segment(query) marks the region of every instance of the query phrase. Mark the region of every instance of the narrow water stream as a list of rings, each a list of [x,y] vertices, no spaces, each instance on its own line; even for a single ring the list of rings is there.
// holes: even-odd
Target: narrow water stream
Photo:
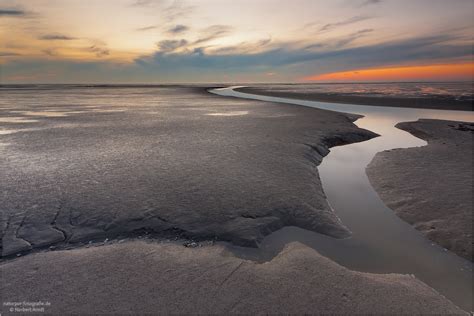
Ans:
[[[384,107],[329,103],[254,95],[235,91],[235,87],[209,90],[215,94],[250,99],[299,105],[341,112],[364,115],[354,123],[359,127],[373,131],[381,136],[367,141],[333,148],[318,168],[323,187],[329,203],[342,221],[352,232],[352,238],[341,240],[328,237],[294,227],[286,227],[266,237],[258,250],[234,250],[237,255],[250,258],[272,257],[290,241],[299,241],[315,249],[320,253],[344,266],[353,270],[376,273],[393,273],[412,274],[467,311],[473,311],[473,267],[472,263],[434,244],[408,224],[397,217],[393,211],[386,207],[372,187],[365,172],[366,167],[377,152],[397,148],[406,148],[426,145],[425,141],[395,127],[398,122],[414,121],[423,118],[464,121],[474,122],[474,112]]]

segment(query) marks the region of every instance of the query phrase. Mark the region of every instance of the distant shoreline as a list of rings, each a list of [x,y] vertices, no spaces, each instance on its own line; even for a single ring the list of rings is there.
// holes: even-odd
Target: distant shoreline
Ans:
[[[260,95],[290,98],[295,99],[335,103],[393,107],[465,111],[474,111],[473,100],[468,100],[464,99],[458,100],[449,95],[437,97],[420,97],[388,96],[376,96],[369,93],[362,95],[354,95],[337,92],[317,92],[307,91],[303,92],[293,91],[273,91],[270,84],[248,84],[248,86],[244,83],[239,84],[235,83],[218,84],[204,83],[184,84],[170,83],[168,84],[0,84],[0,91],[16,90],[20,91],[33,90],[72,89],[97,88],[101,89],[130,88],[180,88],[195,88],[197,92],[204,92],[207,94],[208,89],[221,87],[242,85],[246,87],[235,89],[238,91]],[[338,85],[344,83],[321,83],[313,85]],[[297,87],[302,84],[285,84],[284,85]],[[388,84],[385,82],[381,83],[367,83],[370,84]]]
[[[473,111],[473,102],[470,100],[461,100],[437,98],[412,98],[394,97],[362,96],[357,96],[338,94],[333,94],[313,92],[302,93],[296,92],[287,92],[266,90],[264,87],[259,88],[245,87],[234,89],[237,91],[254,94],[268,96],[288,98],[315,101],[336,103],[351,104],[374,106],[400,107],[405,108],[415,108],[432,109],[445,110],[468,111]]]

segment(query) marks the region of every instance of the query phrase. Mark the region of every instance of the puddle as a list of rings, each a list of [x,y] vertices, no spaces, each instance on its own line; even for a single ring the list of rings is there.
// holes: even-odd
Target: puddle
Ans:
[[[0,117],[0,123],[28,123],[37,122],[39,121],[35,119],[31,119],[23,117]]]
[[[208,113],[205,115],[212,116],[241,116],[246,115],[250,112],[246,111],[228,111],[230,112],[212,113]]]

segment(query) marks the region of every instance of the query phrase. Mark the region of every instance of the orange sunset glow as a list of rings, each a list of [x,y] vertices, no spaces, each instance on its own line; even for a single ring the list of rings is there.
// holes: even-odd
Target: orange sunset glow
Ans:
[[[281,0],[249,1],[209,0],[74,0],[65,1],[49,0],[2,0],[0,4],[0,80],[2,84],[55,83],[170,83],[211,82],[270,83],[314,81],[468,81],[473,79],[472,22],[473,0],[342,0],[338,1],[308,0],[285,1]],[[268,6],[277,8],[268,16]]]
[[[461,64],[428,65],[418,66],[398,67],[382,68],[364,69],[340,72],[329,73],[325,74],[306,77],[304,80],[313,81],[399,81],[422,80],[460,80],[472,80],[474,76],[474,63],[465,63]]]

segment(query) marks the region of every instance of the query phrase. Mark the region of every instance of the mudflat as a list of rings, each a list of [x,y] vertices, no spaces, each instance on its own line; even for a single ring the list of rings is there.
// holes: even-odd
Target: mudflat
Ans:
[[[463,314],[461,310],[426,285],[411,276],[395,274],[381,275],[350,271],[323,257],[313,250],[296,242],[290,243],[271,261],[260,263],[240,259],[228,254],[222,245],[187,248],[177,244],[139,241],[127,241],[110,245],[64,251],[55,251],[36,253],[4,263],[0,267],[2,278],[1,290],[3,302],[48,302],[44,312],[50,314],[141,314],[145,313],[216,314],[236,313],[243,314],[301,314],[306,313],[343,314]],[[3,310],[7,313],[9,306],[4,305]]]
[[[256,86],[240,88],[235,90],[246,93],[268,96],[323,102],[366,105],[373,106],[383,106],[409,108],[440,109],[451,110],[470,111],[474,110],[473,104],[472,100],[464,99],[459,99],[452,96],[438,97],[430,96],[413,98],[393,96],[361,95],[355,95],[340,93],[328,93],[313,91],[310,89],[303,89],[297,85],[288,85],[283,88],[274,88],[270,85]]]
[[[350,233],[328,206],[316,168],[330,146],[366,140],[376,134],[358,128],[352,123],[357,117],[317,109],[215,96],[198,87],[179,87],[75,88],[61,87],[41,90],[2,91],[1,128],[6,132],[1,136],[0,190],[2,197],[1,209],[2,255],[7,256],[37,248],[139,235],[144,233],[162,236],[180,236],[197,240],[208,239],[222,240],[245,246],[255,246],[264,236],[285,226],[296,226],[338,238],[347,237]]]
[[[427,141],[428,145],[423,147],[399,149],[378,153],[367,169],[367,173],[372,184],[385,203],[403,219],[411,224],[433,241],[463,257],[472,261],[473,237],[472,233],[473,209],[473,186],[472,182],[473,154],[473,140],[474,124],[451,121],[421,119],[415,122],[398,123],[397,127],[407,131],[415,136]]]

